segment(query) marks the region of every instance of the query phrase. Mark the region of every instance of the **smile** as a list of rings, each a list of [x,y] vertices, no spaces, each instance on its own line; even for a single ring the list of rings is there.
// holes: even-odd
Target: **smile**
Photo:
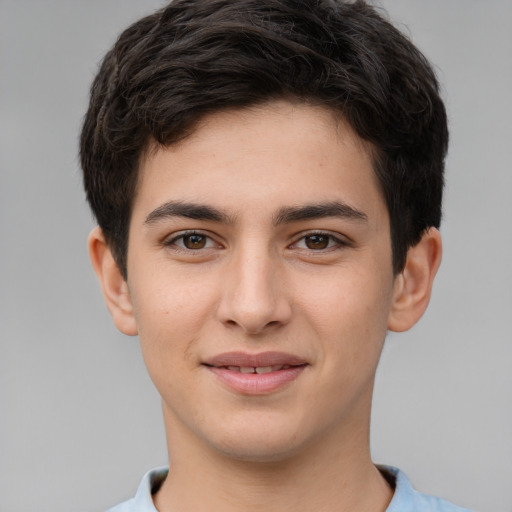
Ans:
[[[216,378],[224,386],[236,393],[246,395],[263,395],[279,391],[299,377],[308,364],[305,360],[293,355],[275,352],[269,352],[257,354],[249,354],[238,352],[231,352],[218,355],[206,361],[204,365]]]
[[[281,370],[290,368],[290,365],[274,365],[272,366],[248,367],[230,366],[226,367],[228,370],[242,373],[247,374],[255,373],[260,374],[268,373]]]

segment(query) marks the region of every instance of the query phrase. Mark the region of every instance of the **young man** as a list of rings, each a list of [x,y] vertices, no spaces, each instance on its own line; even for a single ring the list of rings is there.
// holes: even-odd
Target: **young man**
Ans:
[[[94,84],[81,138],[81,158],[87,197],[99,224],[89,237],[90,255],[115,324],[123,333],[139,336],[147,369],[162,399],[171,468],[146,474],[135,498],[111,510],[117,512],[248,511],[341,512],[462,511],[445,501],[415,492],[401,471],[372,464],[369,447],[370,408],[375,374],[387,330],[404,331],[412,327],[425,311],[441,256],[440,224],[444,161],[448,137],[445,113],[434,74],[424,57],[408,40],[364,2],[317,0],[178,0],[129,27],[106,56]]]

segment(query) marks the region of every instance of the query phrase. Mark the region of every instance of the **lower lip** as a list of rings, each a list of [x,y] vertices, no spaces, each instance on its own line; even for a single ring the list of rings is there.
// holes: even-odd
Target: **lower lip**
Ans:
[[[247,395],[262,395],[274,392],[284,387],[296,379],[302,372],[305,369],[306,365],[296,366],[286,369],[259,374],[255,373],[246,374],[236,371],[232,371],[225,368],[207,367],[222,383],[232,390],[239,393]]]

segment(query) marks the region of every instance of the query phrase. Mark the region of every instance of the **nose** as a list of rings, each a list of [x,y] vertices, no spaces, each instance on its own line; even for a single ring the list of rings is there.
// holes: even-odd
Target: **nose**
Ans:
[[[247,334],[259,334],[287,324],[291,317],[291,304],[287,294],[283,265],[269,254],[268,249],[255,247],[242,250],[230,261],[226,271],[227,277],[222,283],[222,296],[218,309],[218,314],[220,321],[229,326],[238,326]]]

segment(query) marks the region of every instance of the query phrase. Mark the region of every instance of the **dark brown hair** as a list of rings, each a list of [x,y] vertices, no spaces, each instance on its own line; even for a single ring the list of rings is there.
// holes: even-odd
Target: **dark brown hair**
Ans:
[[[341,115],[361,138],[371,143],[374,149],[374,165],[390,214],[394,271],[403,269],[408,248],[416,244],[427,228],[440,225],[444,162],[448,141],[446,114],[434,72],[425,58],[411,42],[365,1],[321,0],[175,0],[163,9],[140,20],[125,30],[105,57],[91,88],[90,104],[83,124],[80,153],[87,199],[125,278],[130,216],[136,189],[140,157],[152,140],[163,145],[170,145],[191,133],[199,120],[210,113],[226,109],[241,108],[282,98],[323,106]]]

